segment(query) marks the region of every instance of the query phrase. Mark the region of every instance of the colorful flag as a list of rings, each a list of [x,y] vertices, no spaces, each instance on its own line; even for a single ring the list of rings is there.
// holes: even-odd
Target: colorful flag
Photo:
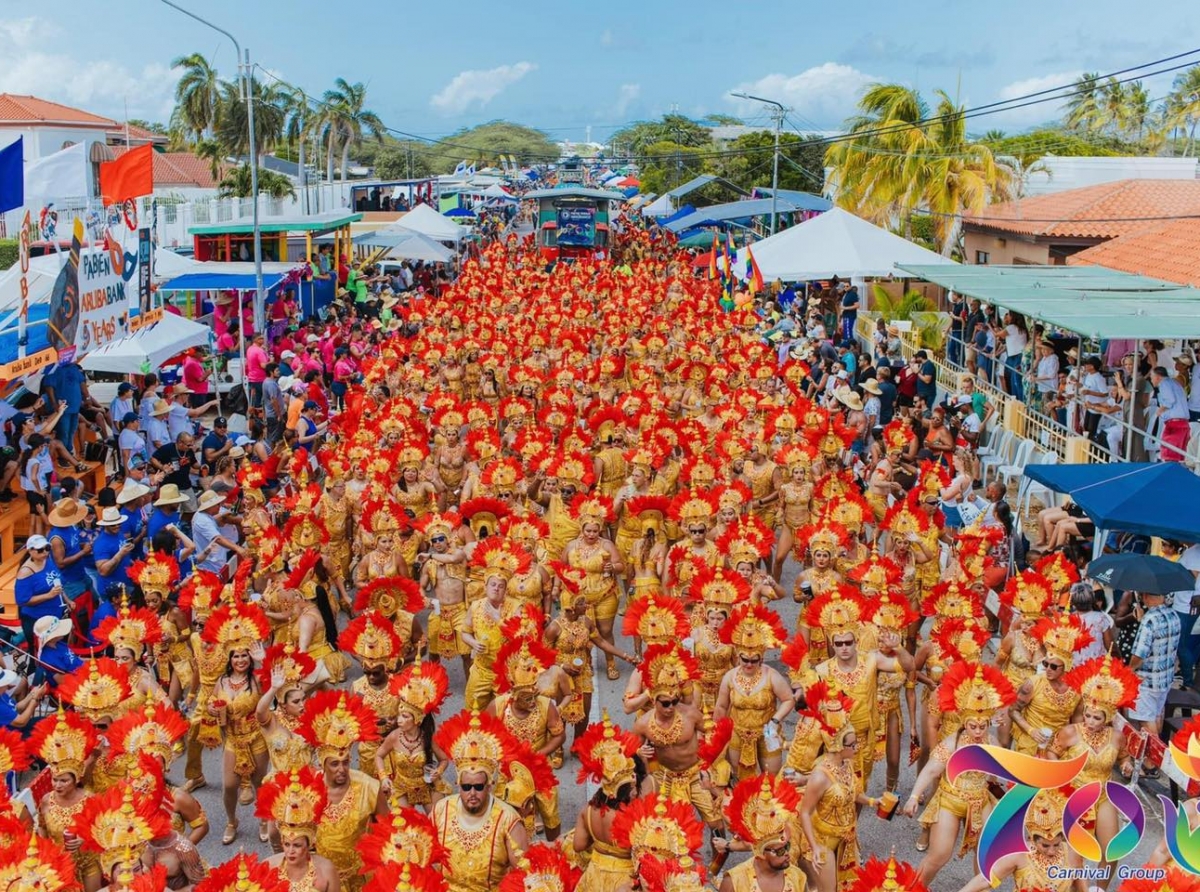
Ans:
[[[128,151],[115,161],[100,164],[100,190],[103,203],[107,206],[120,204],[127,200],[149,195],[153,192],[153,175],[154,149],[152,145],[148,144]]]
[[[0,213],[24,206],[23,137],[18,137],[16,141],[0,150]]]
[[[716,279],[718,274],[717,261],[717,256],[718,242],[716,233],[714,232],[712,238],[712,244],[710,252],[708,279],[712,280]]]
[[[751,247],[747,244],[746,276],[749,292],[754,297],[765,289],[765,284],[760,270],[753,256]]]
[[[723,244],[724,270],[724,276],[725,288],[728,294],[732,297],[736,282],[736,277],[733,270],[732,257],[736,255],[736,250],[733,244],[732,234],[727,232],[726,235],[726,240]]]

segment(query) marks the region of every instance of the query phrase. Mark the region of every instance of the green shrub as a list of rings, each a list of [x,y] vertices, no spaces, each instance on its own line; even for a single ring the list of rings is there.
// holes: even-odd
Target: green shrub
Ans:
[[[17,239],[0,239],[0,271],[6,270],[17,263],[19,258],[19,248]]]

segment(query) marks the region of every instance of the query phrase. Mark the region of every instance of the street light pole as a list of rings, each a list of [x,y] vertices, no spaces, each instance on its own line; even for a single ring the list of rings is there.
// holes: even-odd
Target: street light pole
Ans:
[[[775,110],[772,114],[775,124],[773,159],[772,193],[770,234],[775,235],[777,226],[777,200],[780,138],[782,122],[787,110],[781,103],[773,100],[755,96],[741,92],[731,92],[732,96],[759,102],[773,106]]]
[[[253,256],[255,267],[256,294],[253,306],[256,332],[263,329],[265,316],[260,223],[259,215],[258,179],[254,114],[253,77],[249,51],[245,52],[243,65],[243,52],[237,39],[229,32],[171,0],[161,0],[167,5],[227,37],[234,44],[240,79],[245,92],[249,135],[249,149],[251,170],[253,246]]]

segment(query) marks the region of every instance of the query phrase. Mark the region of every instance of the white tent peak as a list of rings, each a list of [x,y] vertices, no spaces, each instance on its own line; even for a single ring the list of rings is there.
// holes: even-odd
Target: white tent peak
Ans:
[[[467,230],[439,213],[427,205],[419,204],[404,214],[393,226],[399,228],[417,232],[438,241],[458,241],[467,234]]]
[[[838,207],[834,207],[786,230],[752,245],[753,256],[765,281],[781,280],[787,282],[827,279],[835,275],[845,278],[880,277],[897,274],[896,264],[952,264],[950,259],[911,242]],[[747,255],[745,247],[739,251],[735,272],[744,278]]]

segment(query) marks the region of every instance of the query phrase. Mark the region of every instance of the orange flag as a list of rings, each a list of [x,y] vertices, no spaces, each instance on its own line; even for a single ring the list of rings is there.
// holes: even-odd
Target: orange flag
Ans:
[[[152,145],[148,144],[128,151],[115,161],[102,163],[100,167],[100,189],[103,202],[106,206],[119,204],[127,200],[151,194],[153,190],[153,160],[154,150]]]

